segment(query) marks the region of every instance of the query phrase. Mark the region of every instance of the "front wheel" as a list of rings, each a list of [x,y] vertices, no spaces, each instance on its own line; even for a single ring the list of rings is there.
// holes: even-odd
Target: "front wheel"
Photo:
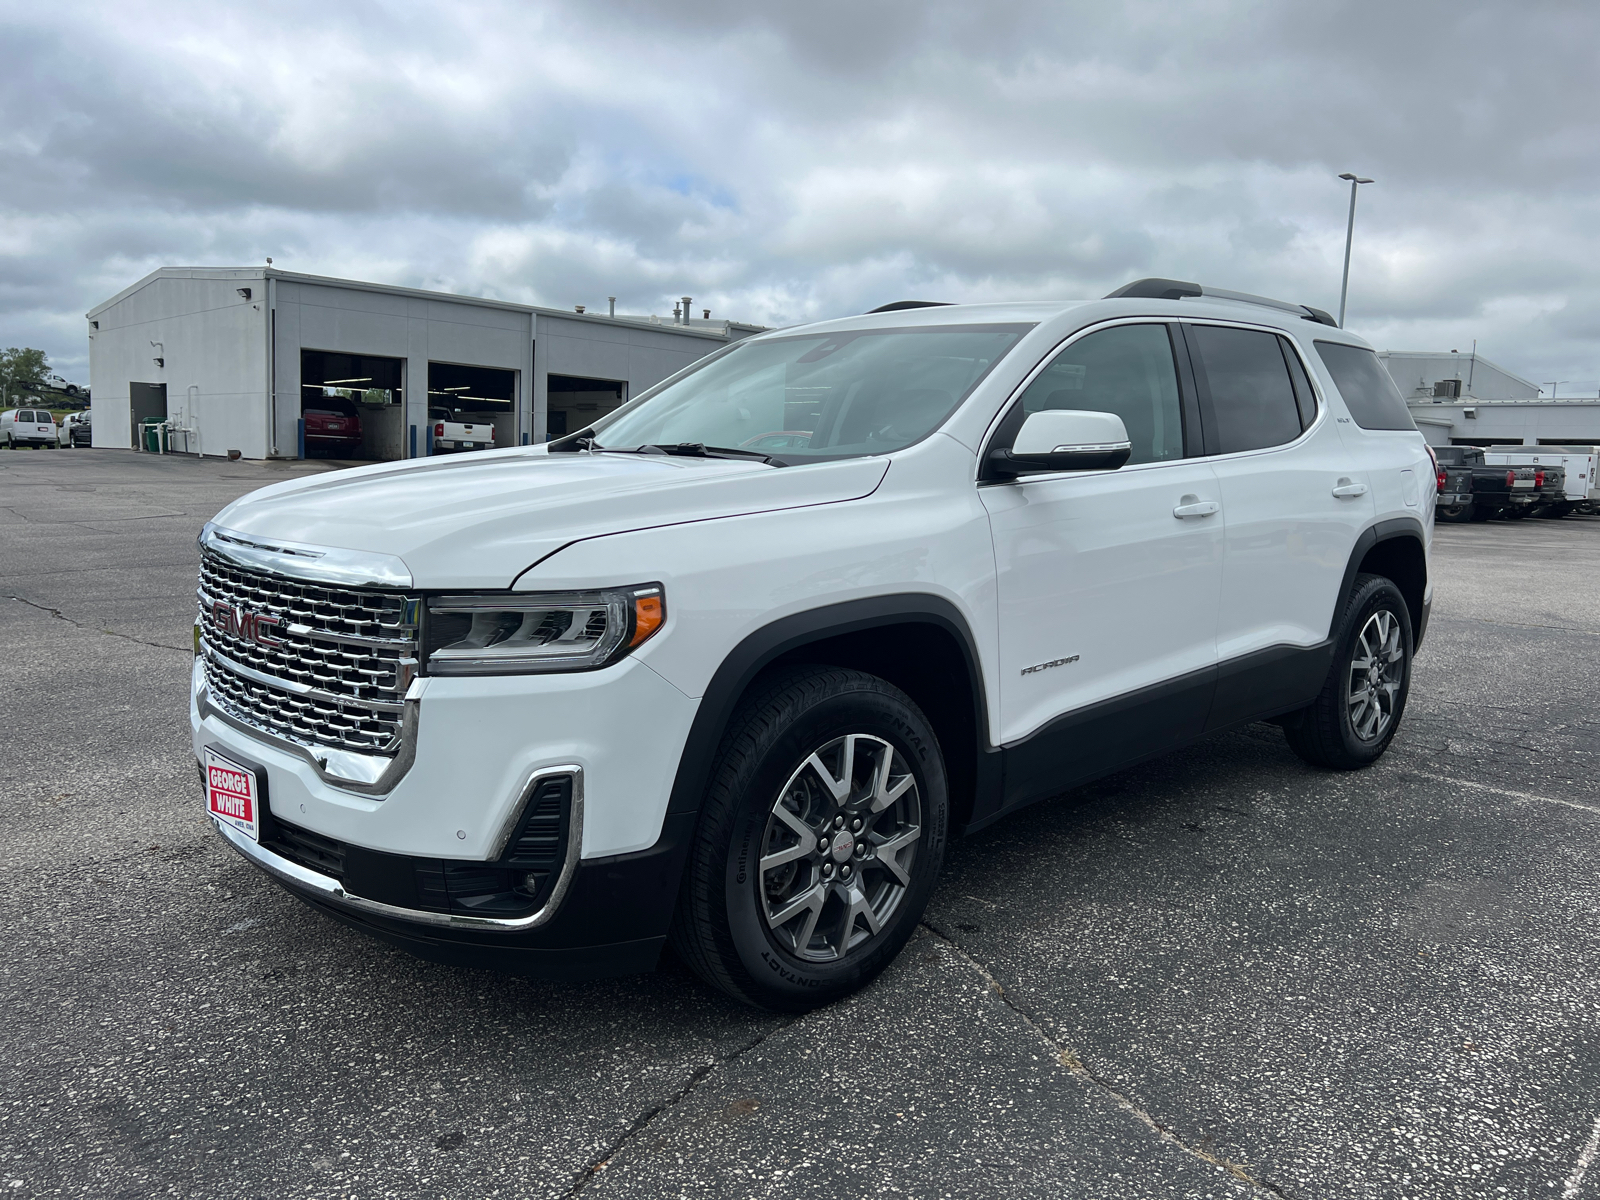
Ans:
[[[1288,744],[1302,759],[1314,765],[1345,770],[1368,766],[1385,752],[1402,718],[1410,686],[1413,636],[1409,610],[1397,586],[1384,576],[1360,574],[1343,608],[1334,641],[1334,660],[1318,698],[1283,724]]]
[[[928,721],[909,697],[883,679],[850,669],[802,666],[774,674],[742,703],[722,741],[691,852],[673,935],[675,950],[699,976],[747,1004],[782,1011],[802,1011],[835,1000],[865,985],[891,962],[914,931],[942,865],[948,823],[948,789],[941,751]]]

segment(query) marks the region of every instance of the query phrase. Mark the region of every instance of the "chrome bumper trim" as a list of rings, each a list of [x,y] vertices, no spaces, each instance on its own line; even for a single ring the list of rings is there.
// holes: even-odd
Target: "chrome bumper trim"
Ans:
[[[323,782],[333,787],[372,798],[383,798],[398,784],[414,764],[419,716],[419,700],[409,696],[404,703],[399,749],[393,757],[363,755],[318,744],[305,744],[236,717],[209,700],[209,688],[202,685],[195,698],[200,718],[213,717],[239,732],[297,756],[309,764]]]
[[[539,784],[549,777],[567,775],[572,778],[567,851],[563,865],[549,899],[537,912],[521,918],[490,918],[406,908],[364,898],[346,891],[339,880],[304,867],[265,848],[215,817],[212,822],[223,839],[254,865],[285,882],[314,891],[320,900],[358,912],[416,924],[453,929],[513,933],[537,928],[550,920],[563,902],[577,867],[582,843],[583,803],[582,768],[575,765],[542,768],[533,774],[515,811],[520,812]]]

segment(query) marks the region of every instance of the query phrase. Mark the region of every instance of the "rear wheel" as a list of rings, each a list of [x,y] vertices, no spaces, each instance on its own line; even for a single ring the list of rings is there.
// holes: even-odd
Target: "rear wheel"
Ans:
[[[1393,582],[1382,576],[1362,574],[1356,577],[1354,589],[1344,605],[1334,641],[1334,660],[1322,690],[1314,702],[1283,725],[1289,745],[1305,762],[1336,769],[1353,769],[1369,765],[1383,754],[1399,727],[1409,690],[1413,637],[1409,612],[1403,596]]]
[[[890,963],[914,931],[942,864],[948,817],[947,785],[942,756],[927,719],[907,696],[880,678],[844,668],[800,667],[776,674],[740,706],[719,751],[691,855],[672,939],[679,954],[702,978],[748,1004],[795,1012],[832,1001],[865,985]]]
[[[1437,506],[1435,510],[1436,520],[1450,522],[1463,522],[1477,519],[1474,514],[1473,505],[1470,502],[1463,504]]]

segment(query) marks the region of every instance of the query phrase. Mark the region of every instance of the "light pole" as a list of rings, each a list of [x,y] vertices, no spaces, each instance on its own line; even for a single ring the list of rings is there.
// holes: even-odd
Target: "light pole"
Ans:
[[[1340,328],[1344,328],[1350,263],[1353,234],[1353,226],[1356,203],[1357,190],[1360,185],[1373,183],[1373,179],[1361,178],[1349,172],[1338,175],[1340,179],[1349,181],[1351,185],[1347,235],[1338,322]]]
[[[1550,385],[1552,389],[1552,399],[1556,399],[1557,392],[1560,384],[1568,381],[1561,381],[1551,381]]]

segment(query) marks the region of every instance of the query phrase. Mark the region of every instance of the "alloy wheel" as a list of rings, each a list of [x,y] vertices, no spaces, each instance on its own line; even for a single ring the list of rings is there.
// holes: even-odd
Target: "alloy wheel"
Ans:
[[[834,961],[872,941],[886,925],[908,889],[921,829],[921,799],[916,779],[901,753],[890,743],[874,735],[856,733],[835,738],[808,756],[789,778],[774,801],[764,831],[757,885],[767,926],[783,948],[800,959]]]
[[[1364,742],[1374,742],[1385,734],[1394,720],[1397,699],[1404,680],[1404,650],[1400,623],[1395,614],[1386,609],[1380,609],[1369,617],[1356,639],[1349,671],[1347,698],[1351,727],[1357,737]]]

